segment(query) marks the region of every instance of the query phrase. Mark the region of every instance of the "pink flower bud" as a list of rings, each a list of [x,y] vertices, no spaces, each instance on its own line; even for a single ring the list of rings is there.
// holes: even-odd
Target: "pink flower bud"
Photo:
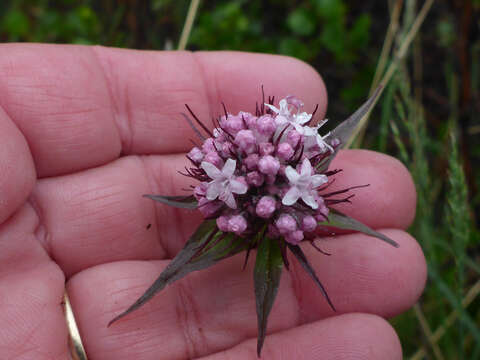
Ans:
[[[229,231],[229,217],[227,216],[221,216],[216,219],[217,228],[218,227],[220,231],[227,232]]]
[[[323,197],[319,196],[316,196],[315,198],[318,205],[319,205],[315,213],[315,218],[319,221],[325,221],[327,218],[329,213],[329,209],[328,208],[325,204]]]
[[[204,142],[202,146],[202,149],[204,153],[207,153],[216,151],[214,144],[214,139],[212,138],[207,138]]]
[[[252,170],[256,170],[258,165],[259,159],[259,158],[258,154],[254,154],[256,153],[248,155],[245,159],[244,162],[247,167],[247,169]]]
[[[203,152],[197,147],[195,147],[191,149],[187,156],[194,162],[198,164],[203,160],[204,156]]]
[[[286,214],[282,214],[276,221],[275,224],[279,232],[283,235],[294,232],[297,228],[297,224],[294,218],[290,215]]]
[[[225,129],[226,127],[227,121],[227,117],[224,115],[222,115],[219,120],[219,124],[222,129]],[[228,114],[228,117],[230,117],[234,115]]]
[[[258,167],[261,172],[267,175],[270,175],[275,176],[280,168],[280,164],[278,160],[270,155],[266,155],[268,156],[264,156],[259,160]]]
[[[274,212],[276,208],[276,203],[275,199],[269,196],[263,196],[258,202],[256,208],[256,213],[258,216],[266,219],[270,217]]]
[[[256,171],[251,171],[253,172],[249,172],[246,177],[247,183],[247,184],[252,185],[256,187],[260,187],[264,182],[264,175],[263,175]]]
[[[321,206],[320,204],[316,212],[318,214],[320,214],[326,217],[328,217],[329,211],[328,207],[326,207],[323,203]]]
[[[211,151],[213,152],[208,152],[205,156],[204,161],[207,162],[208,162],[214,165],[218,168],[222,168],[223,164],[223,161],[216,151]]]
[[[196,186],[193,193],[195,197],[197,200],[198,202],[201,198],[205,197],[206,192],[208,183],[204,182],[203,182]]]
[[[223,156],[228,158],[229,157],[230,157],[235,153],[234,146],[230,141],[227,141],[222,144],[222,149],[221,151]]]
[[[285,161],[289,160],[293,155],[294,154],[294,150],[290,144],[286,142],[279,144],[278,148],[277,149],[277,154],[279,158]]]
[[[256,147],[256,139],[252,131],[250,130],[240,130],[237,134],[234,141],[237,146],[246,153],[251,153],[255,151]]]
[[[222,143],[227,140],[225,133],[220,129],[217,128],[213,129],[213,134],[215,138],[215,142],[218,143]]]
[[[242,118],[238,116],[229,115],[227,120],[225,122],[225,128],[230,135],[235,136],[239,131],[245,129],[244,124]]]
[[[233,232],[238,235],[239,235],[245,231],[247,227],[247,223],[245,219],[242,215],[233,215],[228,221],[228,225],[229,231]]]
[[[292,148],[296,148],[302,138],[302,135],[298,132],[295,130],[290,130],[287,135],[287,141],[291,146]]]
[[[239,112],[238,116],[243,117],[243,119],[248,128],[249,129],[254,130],[256,129],[257,117],[247,112]]]
[[[302,230],[306,231],[307,232],[311,232],[315,230],[317,226],[317,221],[313,216],[307,215],[309,216],[305,216],[302,220]]]
[[[272,115],[264,115],[257,119],[257,129],[259,133],[268,137],[269,137],[274,134],[275,131],[277,127],[275,123],[275,120],[270,116]]]
[[[245,185],[247,188],[248,190],[248,184],[247,179],[243,176],[238,176],[240,177],[236,177],[235,180]]]
[[[210,201],[204,197],[199,200],[199,204],[198,208],[205,218],[209,218],[216,214],[219,209],[223,206],[223,202],[219,201]]]
[[[273,153],[275,149],[273,144],[269,142],[263,142],[259,144],[259,151],[260,155],[264,156],[273,154]]]
[[[303,231],[299,230],[297,230],[293,232],[286,235],[285,236],[285,240],[290,243],[294,245],[298,245],[304,238],[304,236]]]

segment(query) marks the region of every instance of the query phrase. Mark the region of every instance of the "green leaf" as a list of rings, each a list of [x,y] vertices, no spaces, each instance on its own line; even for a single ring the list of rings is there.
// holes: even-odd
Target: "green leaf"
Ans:
[[[328,159],[325,163],[322,163],[318,170],[319,172],[323,172],[328,169],[331,162],[338,152],[349,140],[362,117],[371,109],[380,93],[382,86],[379,86],[368,100],[348,118],[337,126],[328,136],[326,139],[328,143],[334,139],[340,140],[340,145],[336,149],[334,153]]]
[[[356,19],[349,32],[348,43],[353,48],[359,49],[363,49],[367,47],[369,39],[371,23],[371,19],[370,15],[366,14],[362,14]]]
[[[297,9],[290,13],[287,19],[287,23],[292,32],[298,35],[305,36],[311,35],[315,29],[315,23],[312,18],[311,13],[305,9],[301,8],[297,8]]]
[[[346,6],[342,0],[314,0],[313,3],[317,11],[318,15],[327,21],[334,22],[345,22],[345,15],[347,10]]]
[[[27,36],[30,30],[30,25],[28,17],[21,11],[14,9],[7,12],[0,23],[0,29],[8,33],[12,38],[16,40],[22,37]]]
[[[206,268],[214,264],[220,260],[233,255],[245,249],[248,244],[245,240],[237,237],[230,233],[226,234],[220,233],[216,227],[215,220],[207,220],[201,224],[187,242],[184,247],[170,263],[150,287],[145,292],[140,298],[125,311],[117,316],[109,322],[108,326],[133,311],[139,308],[153,297],[157,293],[170,284],[182,278],[192,272]]]
[[[293,37],[286,37],[282,39],[278,45],[278,52],[282,54],[298,58],[303,60],[307,60],[312,58],[315,54],[315,50],[311,49],[304,43]]]
[[[197,201],[193,195],[187,196],[171,196],[153,195],[145,194],[144,197],[160,202],[167,205],[179,208],[192,209],[196,209],[198,205]]]
[[[283,263],[280,247],[278,241],[265,237],[260,242],[257,254],[254,272],[254,280],[258,328],[257,355],[259,356],[265,340],[268,317],[273,305],[279,287]]]
[[[318,278],[314,270],[308,261],[308,260],[302,250],[298,245],[294,245],[287,242],[287,245],[291,251],[308,274],[314,281],[320,289],[322,293],[333,310],[336,311],[336,310],[324,287]]]
[[[330,209],[330,212],[328,216],[328,221],[320,222],[319,225],[326,226],[334,227],[340,229],[353,230],[375,237],[382,240],[395,247],[399,247],[398,243],[384,235],[372,229],[360,222],[336,210]]]

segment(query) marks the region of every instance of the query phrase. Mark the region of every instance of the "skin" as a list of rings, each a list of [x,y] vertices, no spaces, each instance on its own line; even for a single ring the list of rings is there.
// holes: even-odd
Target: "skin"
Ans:
[[[253,260],[242,272],[243,255],[233,257],[207,270],[195,273],[167,288],[139,310],[107,328],[107,322],[133,302],[145,290],[178,251],[202,218],[195,212],[173,209],[142,198],[142,194],[180,194],[189,181],[175,172],[186,164],[184,154],[195,136],[179,114],[187,103],[204,122],[222,113],[221,100],[231,113],[252,108],[259,97],[261,83],[277,100],[291,93],[304,100],[309,112],[319,103],[318,121],[325,115],[327,98],[323,80],[311,67],[295,59],[278,56],[225,52],[152,52],[81,46],[1,44],[0,57],[0,205],[0,353],[4,359],[68,359],[67,331],[61,305],[65,282],[89,359],[256,359],[256,320],[252,279]],[[416,201],[413,180],[399,161],[385,155],[365,150],[342,151],[331,166],[344,169],[334,188],[370,183],[370,187],[358,189],[351,205],[343,205],[340,209],[393,238],[401,246],[397,249],[362,234],[344,234],[319,240],[318,245],[333,256],[323,256],[306,243],[301,245],[339,311],[334,314],[312,281],[294,261],[289,272],[284,271],[278,296],[269,320],[268,333],[261,356],[265,359],[402,359],[401,348],[397,335],[384,318],[397,315],[413,305],[423,290],[426,276],[425,260],[418,244],[405,230],[414,218]]]

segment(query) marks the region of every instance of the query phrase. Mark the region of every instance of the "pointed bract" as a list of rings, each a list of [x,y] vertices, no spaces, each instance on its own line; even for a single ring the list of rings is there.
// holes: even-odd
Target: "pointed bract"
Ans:
[[[184,247],[175,257],[150,287],[146,290],[142,296],[138,299],[125,311],[117,316],[109,322],[109,326],[116,321],[142,306],[166,286],[194,271],[200,270],[210,266],[222,259],[233,255],[245,249],[247,245],[245,241],[229,234],[223,237],[216,227],[214,219],[203,222],[197,229],[187,242]]]
[[[185,196],[170,196],[154,195],[146,194],[142,196],[162,203],[168,205],[179,208],[191,209],[195,209],[198,207],[198,203],[193,195]]]
[[[341,229],[352,230],[360,232],[377,238],[395,247],[399,247],[398,243],[384,235],[372,229],[360,222],[342,213],[337,210],[330,209],[330,212],[328,216],[328,221],[320,222],[319,225],[327,226]]]
[[[298,245],[294,245],[287,242],[288,247],[297,259],[301,265],[317,285],[326,299],[332,310],[336,311],[336,310],[326,291],[326,290],[318,278],[314,270],[308,261],[308,260],[301,249]]]
[[[339,124],[335,129],[330,132],[326,139],[329,142],[336,139],[340,142],[340,145],[335,149],[333,154],[329,158],[327,162],[319,169],[320,173],[328,169],[328,167],[338,152],[350,139],[355,130],[363,116],[370,110],[375,103],[377,98],[381,92],[382,86],[379,86],[368,100],[349,117],[344,121]]]
[[[257,355],[260,356],[266,334],[267,323],[269,314],[271,310],[278,291],[283,266],[282,253],[278,241],[266,237],[260,242],[257,254],[254,272],[254,280],[258,328],[257,351]]]

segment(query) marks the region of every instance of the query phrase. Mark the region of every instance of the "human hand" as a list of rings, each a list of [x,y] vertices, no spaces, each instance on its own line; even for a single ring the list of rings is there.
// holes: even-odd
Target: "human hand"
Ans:
[[[142,194],[180,194],[187,181],[176,173],[187,163],[184,154],[195,135],[179,115],[186,102],[202,120],[222,113],[221,100],[231,113],[252,108],[259,97],[260,84],[277,99],[293,93],[303,100],[310,111],[319,103],[316,119],[323,118],[326,108],[326,92],[321,78],[312,68],[292,58],[227,52],[200,53],[134,51],[96,47],[8,44],[1,46],[0,59],[0,205],[0,359],[68,359],[68,334],[61,305],[65,283],[89,359],[256,359],[257,328],[251,266],[242,272],[243,255],[238,255],[204,271],[192,274],[164,290],[139,310],[107,328],[108,322],[138,298],[179,250],[201,220],[196,212],[171,208],[144,198]],[[402,359],[400,345],[394,331],[382,317],[395,316],[410,307],[422,292],[426,276],[425,260],[417,242],[403,230],[411,223],[415,212],[415,190],[409,174],[397,160],[375,152],[354,150],[340,152],[332,166],[345,169],[333,186],[339,188],[368,183],[372,186],[357,191],[352,205],[338,207],[342,211],[389,236],[401,245],[397,249],[362,234],[346,234],[324,239],[321,246],[333,256],[325,257],[306,244],[302,246],[338,311],[334,314],[313,282],[294,261],[289,272],[284,272],[276,302],[269,319],[269,332],[261,356],[265,359]]]

